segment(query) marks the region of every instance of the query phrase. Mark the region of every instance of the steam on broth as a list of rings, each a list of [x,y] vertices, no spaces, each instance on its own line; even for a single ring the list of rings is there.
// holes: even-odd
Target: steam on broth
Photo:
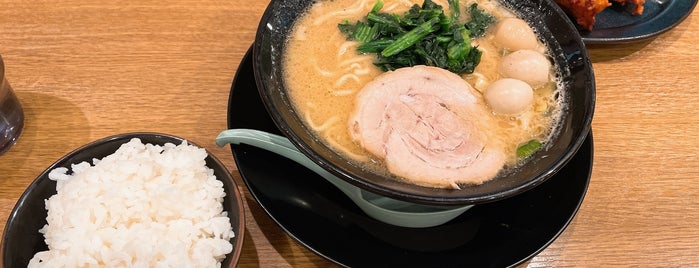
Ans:
[[[382,158],[368,152],[352,134],[348,125],[356,108],[358,95],[366,85],[385,73],[373,63],[378,59],[374,54],[361,54],[356,51],[359,43],[349,39],[337,29],[340,22],[362,20],[375,4],[375,0],[330,0],[316,2],[296,23],[286,45],[283,62],[284,77],[287,89],[296,111],[318,138],[357,165],[382,173],[391,174],[387,169]],[[488,145],[497,147],[506,157],[502,169],[512,168],[521,164],[522,160],[517,155],[517,148],[534,139],[544,144],[555,132],[563,105],[559,96],[556,70],[547,61],[543,62],[520,55],[524,63],[513,52],[525,50],[528,54],[537,53],[548,59],[548,50],[538,39],[519,32],[521,20],[514,20],[515,15],[500,5],[497,1],[478,0],[478,7],[493,15],[498,23],[490,27],[484,36],[472,41],[482,53],[481,60],[473,73],[460,75],[473,89],[474,95],[489,112],[483,115],[488,123]],[[532,94],[531,102],[524,105],[522,111],[507,111],[513,104],[507,101],[502,101],[496,96],[512,94],[513,90],[509,87],[504,89],[496,88],[501,79],[515,76],[530,77],[526,70],[532,64],[543,65],[534,68],[544,69],[545,81],[526,81],[522,94]],[[422,5],[422,0],[383,0],[384,4],[380,12],[402,14],[409,10],[412,5]],[[434,187],[459,188],[455,183],[428,182],[407,178],[408,182]],[[446,0],[433,0],[440,5],[449,13],[449,5]],[[460,4],[463,9],[477,1],[461,0]],[[460,184],[477,184],[483,181],[456,181]],[[515,40],[508,40],[514,36]]]

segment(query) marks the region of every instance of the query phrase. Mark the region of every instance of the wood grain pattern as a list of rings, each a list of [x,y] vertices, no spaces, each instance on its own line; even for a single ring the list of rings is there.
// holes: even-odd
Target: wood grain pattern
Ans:
[[[226,125],[227,102],[231,82],[241,59],[253,41],[258,22],[268,1],[173,0],[169,1],[112,1],[92,0],[34,1],[0,0],[0,52],[5,60],[6,76],[24,105],[26,116],[26,128],[19,142],[8,152],[0,157],[0,229],[4,225],[15,203],[28,184],[50,164],[75,148],[102,137],[132,131],[155,131],[181,136],[205,147],[222,160],[234,175],[246,200],[246,231],[240,267],[335,267],[331,263],[296,243],[267,217],[244,187],[228,148],[217,148],[213,139]],[[524,266],[537,267],[659,266],[666,267],[699,267],[699,166],[698,156],[699,138],[699,51],[694,47],[699,41],[699,10],[694,13],[676,28],[654,39],[637,44],[589,47],[597,81],[597,104],[593,124],[595,157],[591,183],[582,207],[571,224],[555,242]]]

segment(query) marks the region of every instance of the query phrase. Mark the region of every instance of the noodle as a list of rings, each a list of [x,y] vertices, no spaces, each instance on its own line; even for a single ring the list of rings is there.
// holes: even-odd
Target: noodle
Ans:
[[[335,83],[335,88],[337,88],[341,86],[343,84],[347,82],[347,80],[353,80],[358,83],[360,82],[360,80],[358,76],[353,74],[343,74]]]
[[[314,123],[311,118],[307,114],[305,118],[308,123],[308,124],[312,130],[319,132],[321,132],[329,128],[332,124],[336,123],[339,119],[339,117],[335,116],[328,119],[319,125]]]
[[[321,68],[317,62],[316,59],[312,59],[309,61],[312,61],[314,68],[318,73],[324,76],[334,76],[334,73],[332,72]]]
[[[362,12],[365,8],[367,0],[362,0],[357,6],[350,9],[342,9],[338,11],[330,12],[324,14],[324,15],[317,18],[313,21],[313,25],[319,25],[325,23],[327,20],[332,19],[336,21],[340,17],[349,16],[353,16],[357,14]]]
[[[356,90],[334,90],[330,93],[334,96],[349,96],[354,94],[355,92],[356,94]]]

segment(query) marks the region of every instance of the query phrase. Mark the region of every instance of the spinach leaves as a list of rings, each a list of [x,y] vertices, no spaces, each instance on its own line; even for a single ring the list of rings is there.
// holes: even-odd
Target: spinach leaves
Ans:
[[[358,21],[353,24],[348,21],[344,21],[338,25],[340,31],[346,35],[349,40],[355,40],[359,42],[358,53],[374,53],[378,54],[378,60],[374,64],[385,71],[417,65],[424,65],[440,67],[457,74],[472,73],[480,61],[481,53],[476,47],[471,45],[471,39],[482,36],[488,28],[496,20],[493,16],[478,8],[475,3],[465,10],[469,12],[470,20],[464,24],[458,22],[461,12],[458,0],[449,0],[451,14],[447,15],[441,6],[436,4],[430,0],[424,0],[422,6],[415,5],[402,15],[380,12],[384,2],[378,0],[363,21]]]

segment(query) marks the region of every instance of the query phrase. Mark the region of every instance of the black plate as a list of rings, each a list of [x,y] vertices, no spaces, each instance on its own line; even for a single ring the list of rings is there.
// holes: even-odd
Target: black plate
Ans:
[[[231,145],[232,152],[244,182],[255,199],[269,216],[294,239],[319,255],[341,265],[353,267],[451,267],[501,267],[518,265],[537,254],[552,242],[565,228],[575,215],[582,201],[588,186],[592,165],[593,143],[591,133],[574,158],[556,175],[537,187],[512,198],[476,206],[457,218],[441,226],[428,228],[408,228],[389,225],[370,218],[337,189],[321,177],[290,160],[264,150],[244,145]],[[229,99],[228,128],[251,128],[281,134],[267,113],[259,97],[254,80],[249,50],[239,68],[233,83]]]
[[[642,15],[633,15],[626,10],[630,6],[625,7],[615,4],[598,14],[592,31],[580,31],[580,35],[586,44],[603,44],[626,43],[640,41],[654,37],[671,29],[684,20],[693,10],[698,0],[646,0],[644,7],[644,11]]]
[[[11,212],[4,231],[2,245],[2,266],[7,268],[18,267],[26,267],[30,260],[37,252],[47,250],[48,247],[44,241],[44,237],[38,230],[46,224],[47,212],[45,208],[45,200],[56,194],[56,181],[48,179],[48,175],[50,171],[58,167],[70,168],[70,165],[85,161],[91,163],[93,158],[102,158],[113,153],[123,144],[134,138],[140,138],[141,142],[162,145],[166,143],[180,144],[184,139],[166,134],[150,133],[128,133],[116,135],[94,141],[67,154],[50,166],[31,183],[19,199]],[[242,197],[231,175],[222,163],[207,150],[208,155],[205,160],[207,167],[211,168],[218,179],[222,181],[224,189],[227,195],[223,202],[223,207],[228,214],[235,236],[230,241],[233,246],[233,252],[229,253],[222,263],[222,267],[235,267],[240,257],[243,242],[245,222],[242,207]],[[200,146],[189,141],[190,145]]]

